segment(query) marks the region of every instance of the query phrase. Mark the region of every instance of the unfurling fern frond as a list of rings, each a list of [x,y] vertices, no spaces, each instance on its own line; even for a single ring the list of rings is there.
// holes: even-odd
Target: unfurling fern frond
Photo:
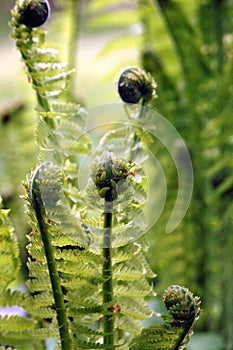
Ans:
[[[200,312],[200,303],[199,298],[193,296],[193,295],[187,288],[176,285],[171,285],[165,292],[163,298],[164,303],[169,313],[169,314],[163,316],[165,323],[160,325],[154,326],[144,329],[139,337],[134,338],[130,346],[130,350],[156,349],[157,350],[179,350],[186,349],[186,346],[192,334],[192,329],[196,320],[199,318]]]
[[[31,181],[31,190],[27,189],[28,212],[31,219],[32,233],[28,236],[29,242],[28,249],[30,256],[28,263],[30,274],[30,279],[27,284],[33,296],[27,301],[27,309],[32,315],[36,315],[42,319],[52,319],[53,328],[61,329],[57,326],[56,300],[54,309],[54,300],[51,273],[56,276],[63,294],[63,306],[67,319],[69,331],[75,333],[75,339],[71,335],[71,343],[80,344],[80,349],[85,343],[86,348],[99,348],[98,340],[104,332],[100,321],[104,314],[114,313],[115,323],[120,330],[130,332],[135,335],[135,330],[139,334],[140,328],[137,320],[148,318],[153,313],[145,302],[139,299],[152,293],[152,288],[146,281],[146,277],[154,277],[147,264],[143,255],[144,243],[143,239],[134,243],[135,248],[131,249],[133,243],[113,248],[113,258],[115,262],[112,274],[114,289],[114,296],[110,303],[103,302],[100,292],[103,282],[102,269],[103,261],[100,239],[96,240],[95,231],[88,221],[88,233],[86,232],[85,221],[82,217],[81,225],[76,219],[76,224],[73,215],[66,205],[62,184],[63,179],[58,167],[50,162],[41,164],[36,170]],[[51,272],[49,268],[50,261],[54,262],[57,272]],[[99,334],[90,333],[95,323]],[[88,241],[84,242],[85,238],[90,239],[91,246]],[[120,243],[115,230],[116,241]],[[101,238],[104,231],[98,232]],[[51,249],[50,254],[47,249]]]
[[[45,41],[46,35],[46,31],[32,24],[28,25],[28,22],[22,19],[24,12],[28,18],[34,14],[28,12],[28,6],[33,8],[33,12],[38,7],[39,12],[35,15],[40,15],[41,7],[48,5],[47,0],[42,1],[17,1],[12,13],[11,28],[12,26],[12,36],[15,41],[17,49],[20,51],[23,61],[26,67],[29,80],[36,93],[38,104],[37,110],[39,117],[39,121],[36,130],[36,139],[41,151],[39,155],[39,159],[50,159],[61,165],[65,162],[66,158],[72,156],[72,152],[85,153],[90,152],[90,141],[83,133],[86,115],[84,109],[74,103],[65,103],[65,96],[66,88],[73,71],[69,69],[66,62],[60,62],[58,58],[58,51],[52,48],[48,48]]]

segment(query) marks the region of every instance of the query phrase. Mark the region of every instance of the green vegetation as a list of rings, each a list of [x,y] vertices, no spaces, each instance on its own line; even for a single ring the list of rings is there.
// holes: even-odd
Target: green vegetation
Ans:
[[[11,72],[2,72],[6,87],[0,91],[1,100],[0,131],[0,193],[3,199],[0,211],[0,264],[2,271],[0,282],[0,306],[8,308],[14,306],[20,307],[18,315],[0,318],[0,349],[47,349],[46,340],[56,338],[56,349],[154,349],[233,350],[233,317],[232,278],[233,272],[232,199],[233,189],[232,152],[233,110],[232,55],[232,22],[233,6],[229,0],[181,1],[118,1],[93,0],[89,1],[68,0],[65,6],[62,0],[56,0],[49,21],[37,19],[35,26],[23,16],[20,8],[32,0],[16,1],[11,20],[12,37],[25,67],[24,74],[17,80],[20,68],[18,56],[13,63]],[[151,135],[150,107],[165,116],[185,141],[192,160],[194,175],[193,195],[186,215],[173,232],[166,234],[167,224],[176,202],[179,189],[177,163],[162,141]],[[157,159],[165,174],[167,190],[165,205],[159,218],[148,231],[144,218],[147,209],[152,217],[156,211],[152,204],[148,210],[146,204],[152,192],[155,202],[161,200],[164,190],[159,179],[160,171],[144,164],[148,151]],[[125,102],[123,112],[114,105],[93,112],[98,121],[91,121],[93,104],[120,101],[113,87],[118,74],[128,65],[120,79],[121,88],[118,92]],[[182,175],[188,174],[186,167],[186,153],[182,143],[176,143],[174,148]],[[47,1],[39,0],[43,16],[48,12]],[[192,189],[192,178],[185,178],[187,193]],[[83,178],[88,178],[85,189],[80,189]],[[103,123],[109,123],[107,129],[97,129]],[[201,303],[189,290],[185,286],[201,297]],[[90,158],[89,173],[84,161]],[[117,138],[121,140],[124,150],[115,142]],[[88,57],[89,49],[99,53]],[[136,103],[136,108],[128,106],[127,102]],[[3,60],[10,62],[4,51]],[[125,125],[120,126],[122,114]],[[195,324],[195,335],[190,339]],[[4,50],[10,45],[4,42]]]

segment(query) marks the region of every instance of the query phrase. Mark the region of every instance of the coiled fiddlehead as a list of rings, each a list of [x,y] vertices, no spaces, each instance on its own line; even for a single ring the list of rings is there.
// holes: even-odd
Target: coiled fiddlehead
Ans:
[[[77,106],[69,104],[57,103],[57,98],[65,92],[69,79],[74,71],[67,68],[67,62],[60,62],[57,57],[59,52],[56,49],[47,47],[45,41],[47,32],[40,27],[45,21],[49,15],[49,5],[47,0],[25,0],[23,1],[17,1],[12,11],[12,18],[10,24],[12,28],[12,37],[15,41],[17,49],[20,51],[22,59],[26,67],[27,71],[28,79],[36,93],[38,104],[38,111],[40,118],[40,123],[38,127],[43,130],[44,137],[38,137],[39,145],[44,147],[47,140],[51,137],[51,133],[58,125],[61,118],[60,114],[63,112],[63,116],[67,118],[77,113]]]
[[[184,328],[191,328],[196,318],[199,314],[200,310],[199,309],[199,299],[192,294],[187,288],[176,285],[171,285],[173,286],[168,287],[163,296],[163,301],[167,309],[174,319],[173,325],[177,326],[181,326]]]
[[[198,318],[200,314],[200,302],[199,298],[194,296],[187,288],[176,285],[171,285],[173,286],[168,287],[163,296],[163,301],[169,313],[173,318],[173,320],[169,322],[173,327],[183,328],[183,331],[173,350],[177,350],[188,341],[190,336],[191,336],[190,332],[195,322]]]
[[[117,85],[117,89],[120,96],[122,100],[126,103],[136,104],[143,98],[143,104],[150,101],[151,99],[156,97],[156,89],[157,85],[152,76],[148,73],[141,69],[134,67],[128,67],[120,74]]]
[[[130,350],[156,349],[157,350],[184,350],[192,334],[192,328],[195,322],[198,318],[200,314],[200,302],[199,298],[194,296],[187,288],[176,285],[169,286],[163,295],[163,301],[169,313],[168,315],[162,315],[165,323],[160,325],[154,326],[144,329],[139,337],[134,338],[130,346]]]
[[[50,6],[47,0],[28,0],[23,2],[19,10],[19,21],[20,23],[32,28],[38,27],[42,25],[46,22],[49,17],[50,13]]]
[[[15,40],[16,46],[21,53],[22,59],[26,66],[29,80],[32,84],[33,87],[36,92],[39,106],[45,111],[50,111],[52,108],[50,98],[60,95],[63,89],[65,76],[68,77],[71,73],[66,71],[66,67],[63,65],[57,65],[55,59],[57,54],[56,50],[43,47],[45,41],[46,31],[40,28],[37,28],[38,24],[44,22],[42,18],[45,14],[34,7],[31,0],[21,2],[17,1],[12,11],[11,28],[12,26],[12,38]],[[37,7],[42,6],[42,3],[37,1]],[[31,13],[32,12],[36,15],[31,17]],[[61,83],[61,73],[63,78]],[[33,20],[35,21],[33,25]]]

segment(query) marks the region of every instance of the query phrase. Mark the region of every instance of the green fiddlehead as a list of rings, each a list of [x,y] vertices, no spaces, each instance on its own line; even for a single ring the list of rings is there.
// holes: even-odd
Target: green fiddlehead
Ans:
[[[168,315],[162,315],[165,323],[160,325],[150,327],[144,329],[139,337],[134,338],[130,346],[130,350],[156,349],[157,350],[184,350],[192,334],[192,329],[196,320],[198,319],[201,311],[199,298],[194,296],[187,288],[176,285],[169,286],[163,295],[163,301],[169,313]]]

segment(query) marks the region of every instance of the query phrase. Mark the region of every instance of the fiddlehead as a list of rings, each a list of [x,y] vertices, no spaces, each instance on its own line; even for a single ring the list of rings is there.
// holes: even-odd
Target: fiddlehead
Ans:
[[[50,13],[50,6],[47,0],[32,0],[28,1],[24,1],[24,2],[19,9],[19,23],[24,24],[26,27],[33,28],[39,27],[45,23],[49,17]]]
[[[78,135],[81,135],[84,122],[86,117],[84,109],[77,104],[64,102],[64,97],[68,82],[73,71],[68,68],[67,62],[60,62],[58,58],[58,50],[46,46],[46,31],[37,25],[40,17],[44,17],[45,14],[49,15],[48,5],[47,0],[26,0],[22,1],[17,1],[15,6],[12,11],[11,28],[12,26],[12,37],[15,41],[17,49],[20,51],[22,59],[26,67],[29,80],[36,93],[38,104],[37,110],[39,117],[39,122],[36,131],[36,140],[41,150],[40,159],[45,152],[50,152],[52,159],[63,164],[67,155],[67,150],[73,147],[73,152],[88,152],[90,149],[90,142],[84,137],[80,139],[80,143],[77,142]],[[30,18],[30,21],[36,20],[36,24],[26,22],[25,18]],[[63,136],[58,132],[58,128],[63,129]],[[59,97],[62,101],[57,101]],[[32,10],[33,16],[30,15]]]
[[[163,301],[169,313],[168,315],[163,315],[164,324],[150,327],[144,329],[139,337],[134,338],[130,346],[130,350],[141,350],[151,348],[149,349],[163,350],[167,349],[178,350],[186,349],[186,346],[192,334],[192,329],[196,320],[199,318],[200,312],[200,302],[199,298],[194,296],[187,288],[176,285],[172,285],[164,292]]]
[[[135,67],[129,67],[124,70],[119,76],[117,86],[118,92],[122,100],[126,103],[137,104],[143,98],[143,104],[148,103],[152,99],[156,97],[156,89],[157,85],[153,77],[148,73],[142,70]]]

